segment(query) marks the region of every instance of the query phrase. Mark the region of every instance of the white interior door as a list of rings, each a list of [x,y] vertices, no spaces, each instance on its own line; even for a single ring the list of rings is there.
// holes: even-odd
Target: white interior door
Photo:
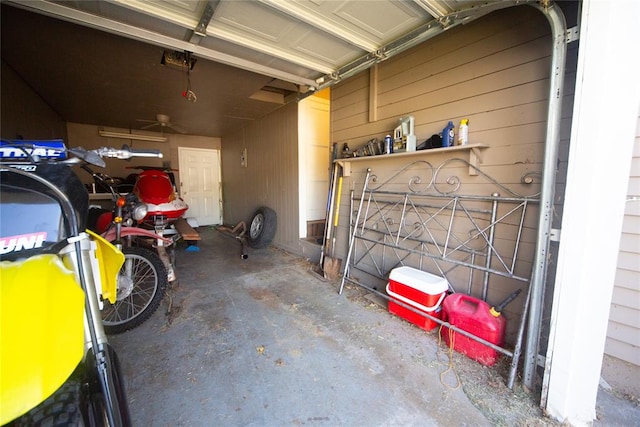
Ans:
[[[198,226],[222,223],[222,213],[220,191],[221,174],[220,169],[220,155],[219,150],[200,149],[196,148],[178,147],[180,190],[181,196],[190,207],[184,216],[188,218],[194,218]]]

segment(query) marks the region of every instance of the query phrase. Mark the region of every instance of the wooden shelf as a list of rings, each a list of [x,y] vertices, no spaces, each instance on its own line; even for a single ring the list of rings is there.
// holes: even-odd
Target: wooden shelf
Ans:
[[[387,160],[387,159],[410,158],[433,155],[434,154],[449,153],[469,153],[469,164],[475,167],[480,163],[482,163],[481,150],[489,147],[484,144],[467,144],[469,145],[429,149],[410,152],[403,152],[391,154],[350,158],[336,159],[335,162],[341,166],[343,170],[343,176],[351,176],[351,164],[357,162]],[[470,166],[469,171],[469,175],[477,175],[476,171]]]

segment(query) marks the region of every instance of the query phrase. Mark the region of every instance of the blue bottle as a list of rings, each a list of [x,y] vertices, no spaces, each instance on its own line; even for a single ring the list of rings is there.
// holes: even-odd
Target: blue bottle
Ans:
[[[455,136],[454,125],[452,121],[449,121],[447,126],[443,129],[442,136],[442,147],[449,147],[454,145],[455,141]]]

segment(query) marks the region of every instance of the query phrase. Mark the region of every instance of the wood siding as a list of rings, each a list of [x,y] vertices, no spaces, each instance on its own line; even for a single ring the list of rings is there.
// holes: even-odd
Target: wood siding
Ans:
[[[392,132],[399,117],[414,115],[418,143],[441,131],[450,120],[457,126],[462,118],[470,119],[469,142],[486,144],[488,148],[482,150],[481,170],[502,184],[522,194],[532,194],[540,190],[539,179],[530,185],[523,185],[520,178],[526,173],[542,173],[547,114],[551,45],[549,24],[541,13],[530,7],[517,7],[494,13],[469,25],[460,27],[379,64],[376,73],[364,72],[335,86],[332,90],[332,142],[347,143],[354,150],[373,138],[381,139]],[[356,194],[360,194],[366,168],[370,167],[382,182],[411,161],[406,157],[392,159],[352,162],[352,176],[345,180],[336,254],[344,259],[348,251],[349,191],[354,188]],[[537,212],[532,212],[534,221],[528,223],[520,254],[523,268],[529,276],[535,249],[535,232]],[[560,151],[567,157],[573,87],[571,83],[565,96],[562,137],[564,146]],[[517,286],[497,277],[489,294],[491,303],[497,303]],[[483,194],[483,183],[479,177],[471,176],[462,168],[458,176],[463,180],[462,185],[478,194]],[[426,151],[411,160],[425,160],[436,167],[451,157],[464,157],[446,153],[430,154]],[[506,309],[507,317],[515,317],[521,310],[524,294]],[[466,282],[452,283],[460,291],[466,291]],[[370,105],[378,106],[375,115],[369,111]],[[518,322],[512,322],[509,329],[511,335]],[[370,94],[370,86],[377,86],[377,93]],[[557,199],[561,202],[563,192],[559,190]],[[370,82],[370,78],[377,75],[378,82]],[[571,82],[574,78],[569,72],[566,79]],[[568,62],[576,63],[570,54]],[[377,98],[371,103],[370,96]]]
[[[640,118],[639,116],[628,188],[628,198],[621,237],[618,264],[612,298],[607,337],[605,348],[605,353],[630,363],[640,366],[640,224]]]
[[[252,123],[233,134],[224,136],[222,140],[222,167],[224,222],[228,224],[236,224],[241,221],[250,221],[255,210],[262,205],[274,209],[278,217],[278,221],[274,244],[299,254],[299,231],[298,171],[298,106],[296,102],[285,105],[280,109]],[[247,151],[247,167],[242,167],[239,162],[244,147]]]

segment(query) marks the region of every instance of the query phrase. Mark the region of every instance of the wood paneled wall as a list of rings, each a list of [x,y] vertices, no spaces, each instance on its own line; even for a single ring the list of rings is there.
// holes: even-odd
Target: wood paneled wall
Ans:
[[[224,212],[224,222],[228,224],[236,224],[240,221],[247,221],[247,225],[256,209],[261,206],[267,206],[275,210],[278,217],[278,223],[274,243],[279,246],[297,253],[299,244],[298,229],[298,104],[293,102],[230,135],[226,135],[222,140],[222,165]],[[242,167],[240,163],[241,153],[246,147],[247,153],[247,167]]]
[[[441,131],[451,119],[457,127],[462,118],[470,119],[469,142],[486,144],[479,168],[502,184],[522,194],[532,194],[540,189],[538,180],[531,185],[521,185],[521,177],[527,173],[541,173],[543,168],[551,53],[550,27],[545,17],[534,8],[523,6],[496,12],[470,24],[457,28],[379,64],[375,73],[365,72],[338,84],[332,90],[332,142],[347,143],[354,150],[373,138],[381,139],[392,131],[401,116],[414,115],[418,143]],[[383,180],[412,160],[403,158],[352,163],[353,175],[345,181],[336,253],[346,258],[348,236],[349,190],[361,191],[365,168],[371,167],[374,173]],[[436,166],[453,156],[446,153],[431,155],[427,151],[414,159],[426,160]],[[569,107],[564,115],[562,137],[568,145],[572,102],[564,102]],[[534,241],[527,241],[521,255],[526,263],[533,259],[535,245]],[[491,302],[495,303],[512,290],[507,286],[493,293]],[[473,185],[480,182],[477,177],[462,173],[463,185]],[[571,83],[566,99],[571,101],[573,91]],[[520,311],[521,301],[512,305],[512,310]],[[370,111],[370,105],[378,106],[374,112]],[[377,87],[377,92],[371,93],[370,87]],[[573,78],[569,72],[566,77],[570,82]],[[372,76],[377,76],[377,82],[371,82]],[[560,151],[566,154],[568,150],[564,147]],[[457,284],[463,292],[464,284]]]
[[[623,225],[617,269],[612,299],[609,323],[605,348],[605,353],[636,365],[640,367],[640,354],[638,350],[640,346],[640,187],[640,118],[639,116],[628,188],[628,198]]]

